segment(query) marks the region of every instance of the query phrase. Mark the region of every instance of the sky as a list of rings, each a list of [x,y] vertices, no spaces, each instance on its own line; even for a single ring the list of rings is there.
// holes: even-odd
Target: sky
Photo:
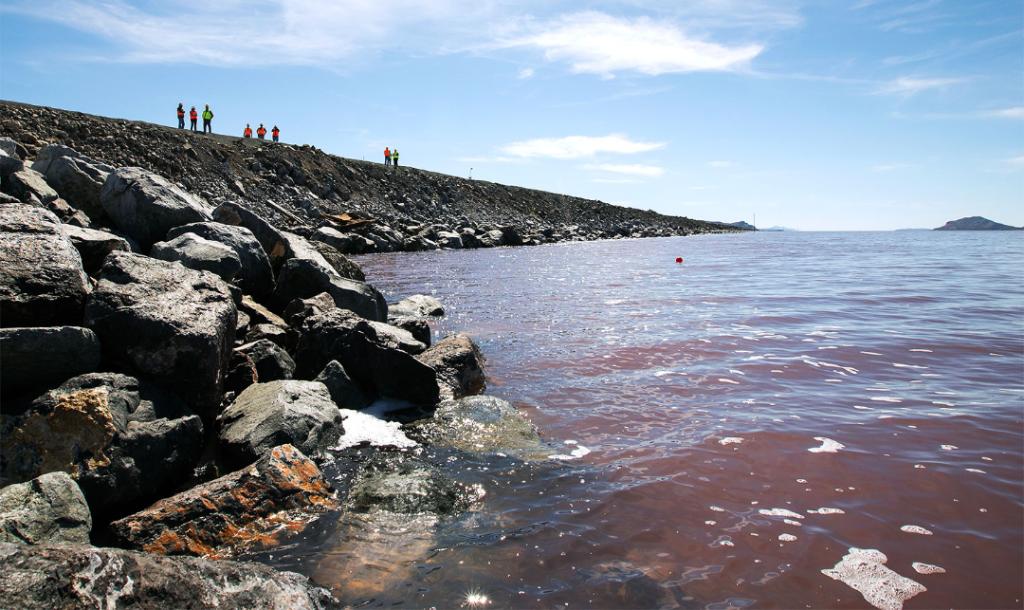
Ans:
[[[281,126],[283,141],[309,144],[341,156],[382,161],[385,146],[400,149],[402,165],[580,196],[676,215],[808,230],[873,230],[934,227],[963,216],[979,215],[1015,226],[1024,225],[1024,3],[1020,0],[631,0],[330,0],[3,0],[0,9],[0,98],[97,114],[174,125],[177,102],[214,109],[214,130],[240,135],[246,123]]]

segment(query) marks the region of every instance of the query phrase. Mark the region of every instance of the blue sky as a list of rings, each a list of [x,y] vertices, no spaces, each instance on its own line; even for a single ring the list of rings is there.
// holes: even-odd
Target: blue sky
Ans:
[[[378,160],[385,146],[399,147],[405,165],[497,181],[601,199],[610,202],[705,219],[740,220],[805,229],[882,229],[937,226],[952,218],[978,214],[1006,223],[1024,226],[1024,3],[1019,0],[692,0],[608,0],[599,2],[471,0],[189,0],[165,1],[3,0],[0,11],[0,98],[106,115],[173,124],[175,104],[212,104],[217,131],[240,134],[245,123],[279,124],[285,141],[312,144],[338,155]]]

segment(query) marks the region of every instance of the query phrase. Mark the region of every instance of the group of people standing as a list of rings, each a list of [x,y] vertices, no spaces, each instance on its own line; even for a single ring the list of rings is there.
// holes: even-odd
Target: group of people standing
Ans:
[[[386,166],[390,166],[392,165],[396,167],[399,165],[399,151],[396,149],[392,150],[387,146],[384,151],[385,163]]]
[[[201,115],[203,120],[203,133],[212,133],[212,122],[214,114],[207,103]],[[200,114],[194,105],[188,113],[190,121],[190,130],[194,132],[197,131],[197,124]],[[176,112],[178,120],[178,129],[184,129],[186,112],[183,103],[179,103]],[[257,136],[260,140],[264,140],[268,130],[261,123],[256,131]],[[274,142],[279,142],[280,130],[276,125],[271,130],[272,138]],[[252,138],[253,131],[247,123],[243,133],[243,138]]]
[[[214,115],[207,103],[202,113],[203,123],[203,133],[212,133],[212,120]],[[179,103],[177,108],[178,128],[183,130],[185,126],[185,116],[186,112],[183,103]],[[197,131],[197,123],[199,115],[194,105],[189,112],[190,124],[190,130],[194,132]]]
[[[262,122],[257,129],[256,132],[258,139],[264,140],[267,133],[267,131]],[[279,142],[280,129],[276,125],[271,129],[272,139],[275,142]],[[252,138],[253,131],[248,123],[242,133],[244,138]]]

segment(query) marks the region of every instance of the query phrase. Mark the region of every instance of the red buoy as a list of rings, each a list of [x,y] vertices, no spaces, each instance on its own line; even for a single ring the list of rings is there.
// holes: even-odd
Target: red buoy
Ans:
[[[675,260],[676,263],[683,263],[683,258],[681,257],[677,257]]]

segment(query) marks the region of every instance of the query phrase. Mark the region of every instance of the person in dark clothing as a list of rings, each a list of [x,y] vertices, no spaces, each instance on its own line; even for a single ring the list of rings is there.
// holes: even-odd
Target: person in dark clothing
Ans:
[[[280,132],[279,128],[275,125],[272,130],[272,136],[273,142],[279,142],[279,138]]]
[[[183,106],[183,103],[179,103],[178,108],[177,106],[176,112],[178,120],[178,128],[183,129],[185,125],[185,120],[184,122],[185,114],[185,110]]]
[[[192,106],[189,114],[190,116],[190,130],[196,133],[197,129],[197,124],[198,114],[196,108]]]

